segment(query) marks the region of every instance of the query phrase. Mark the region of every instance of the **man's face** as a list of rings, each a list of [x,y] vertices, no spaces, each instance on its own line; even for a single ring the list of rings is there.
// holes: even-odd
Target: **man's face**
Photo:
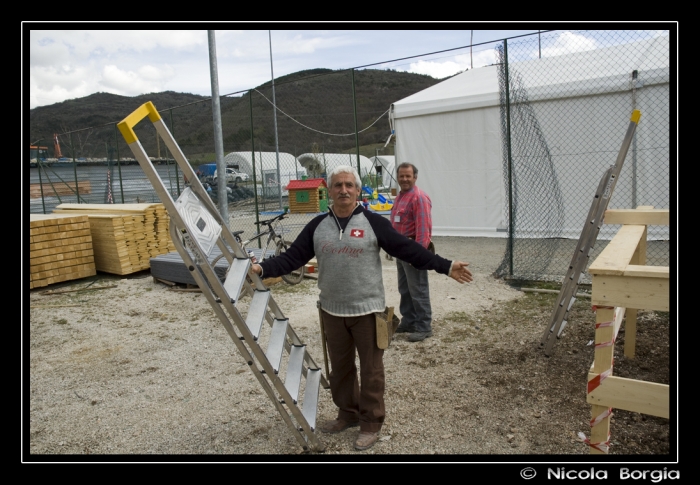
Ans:
[[[331,180],[330,196],[334,203],[334,207],[338,209],[345,209],[354,208],[358,197],[360,193],[360,189],[355,184],[355,178],[353,174],[345,173],[340,173],[333,176]]]
[[[416,183],[417,177],[414,173],[412,167],[401,167],[398,171],[398,182],[402,192],[410,191]]]

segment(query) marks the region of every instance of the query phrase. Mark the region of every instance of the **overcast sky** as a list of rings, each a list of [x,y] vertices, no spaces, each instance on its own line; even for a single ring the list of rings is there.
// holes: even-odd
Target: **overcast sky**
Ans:
[[[439,79],[472,67],[479,67],[494,62],[493,45],[477,45],[510,37],[539,32],[534,30],[470,30],[383,30],[378,28],[370,30],[215,30],[215,39],[219,86],[219,93],[223,95],[256,87],[271,80],[270,45],[272,52],[272,68],[275,78],[302,70],[317,68],[345,69],[472,45],[472,53],[469,49],[433,55],[426,59],[415,59],[394,62],[375,67],[427,74]],[[211,87],[208,34],[206,30],[33,30],[24,39],[23,51],[28,51],[29,96],[31,108],[102,92],[131,96],[168,90],[211,96]],[[50,28],[61,24],[45,24]],[[32,24],[33,29],[42,24]]]

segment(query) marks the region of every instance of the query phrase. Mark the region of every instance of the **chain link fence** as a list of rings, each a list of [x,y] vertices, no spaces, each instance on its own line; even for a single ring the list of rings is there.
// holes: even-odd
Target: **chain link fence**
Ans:
[[[511,243],[497,274],[520,279],[559,280],[566,271],[601,175],[615,161],[632,109],[640,109],[643,115],[609,207],[669,206],[669,63],[668,32],[612,31],[552,32],[497,43],[495,60],[502,65],[500,80],[503,129],[504,183],[510,202],[506,209]],[[391,177],[376,172],[394,171],[376,158],[394,156],[394,144],[384,145],[391,131],[387,107],[376,101],[379,92],[392,92],[392,102],[416,93],[416,85],[404,81],[405,72],[393,72],[391,83],[378,77],[390,64],[364,69],[308,71],[283,77],[256,89],[220,97],[225,165],[247,176],[226,186],[230,230],[244,230],[246,238],[256,233],[260,222],[292,206],[287,186],[291,180],[322,178],[334,167],[341,164],[357,167],[365,187],[387,190]],[[117,120],[105,126],[70,130],[57,135],[61,158],[43,160],[30,170],[30,213],[48,213],[64,202],[93,204],[159,202],[158,197],[116,127]],[[211,100],[197,100],[171,109],[155,105],[194,170],[215,162]],[[174,200],[188,183],[151,123],[139,123],[134,130]],[[649,230],[649,264],[668,265],[668,227]],[[318,211],[292,212],[285,221],[286,238],[292,239]],[[474,56],[469,46],[429,57],[412,59],[406,63],[436,60],[441,56]],[[202,179],[215,203],[220,198],[212,178],[202,170]],[[563,52],[576,52],[575,59],[563,71],[556,62]],[[609,238],[618,228],[605,226],[598,240]],[[425,75],[425,89],[437,82]],[[333,104],[318,94],[331,92]],[[359,154],[364,147],[371,147],[372,153]],[[42,140],[53,140],[53,134],[45,134]],[[666,49],[657,43],[666,38]]]
[[[634,208],[641,206],[669,209],[670,132],[670,44],[668,31],[583,31],[545,34],[539,38],[528,38],[512,42],[505,41],[497,49],[501,68],[499,73],[505,189],[509,199],[506,216],[509,226],[509,248],[496,274],[516,279],[560,281],[568,268],[600,180],[607,168],[615,164],[633,110],[641,110],[641,118],[608,208]],[[649,265],[669,265],[669,226],[649,226],[647,257]],[[598,236],[598,242],[589,255],[590,264],[619,229],[620,225],[603,225]],[[590,283],[590,276],[584,272],[581,282]]]

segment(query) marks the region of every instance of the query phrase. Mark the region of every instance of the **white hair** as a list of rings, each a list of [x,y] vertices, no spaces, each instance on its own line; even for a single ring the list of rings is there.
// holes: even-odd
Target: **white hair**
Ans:
[[[360,190],[362,185],[361,180],[356,170],[352,167],[348,165],[340,165],[333,168],[327,177],[327,183],[329,187],[331,187],[332,181],[333,176],[338,175],[336,174],[346,173],[354,175],[355,179],[356,188]]]

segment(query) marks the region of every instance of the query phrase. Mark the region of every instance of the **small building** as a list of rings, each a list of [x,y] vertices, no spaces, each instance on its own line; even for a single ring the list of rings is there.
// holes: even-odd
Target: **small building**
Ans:
[[[325,212],[328,210],[328,188],[325,179],[321,178],[313,178],[304,180],[291,180],[286,188],[289,194],[289,211],[292,213],[302,213]]]

